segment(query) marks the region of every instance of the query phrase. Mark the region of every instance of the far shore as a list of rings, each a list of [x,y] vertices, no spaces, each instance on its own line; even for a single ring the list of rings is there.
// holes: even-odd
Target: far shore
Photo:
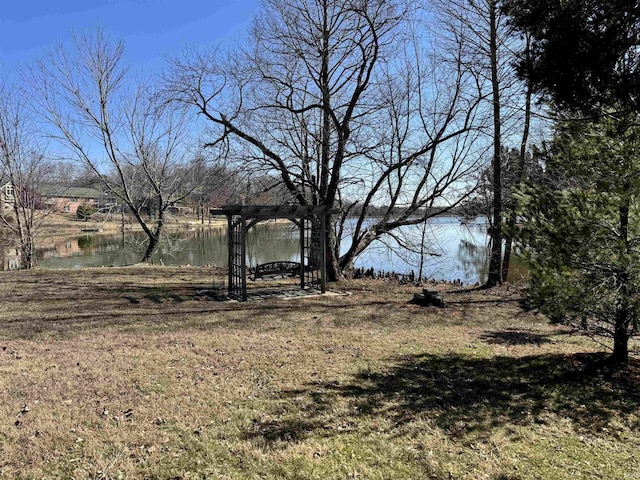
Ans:
[[[65,214],[53,214],[46,220],[45,225],[39,233],[40,245],[46,245],[51,242],[77,235],[97,233],[98,234],[115,234],[123,231],[128,232],[141,232],[142,228],[132,215],[125,216],[124,226],[120,215],[113,215],[108,217],[98,216],[85,221],[78,219],[75,215]],[[221,227],[226,225],[226,219],[221,217],[205,218],[203,222],[195,216],[168,216],[163,227],[168,231],[185,228]]]

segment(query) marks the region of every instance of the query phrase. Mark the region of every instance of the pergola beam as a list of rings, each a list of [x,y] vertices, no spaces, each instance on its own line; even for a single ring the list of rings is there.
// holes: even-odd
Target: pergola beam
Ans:
[[[253,219],[296,219],[308,217],[314,217],[319,218],[330,213],[335,213],[335,211],[330,211],[324,206],[276,205],[231,205],[223,207],[209,210],[211,215],[238,215]]]

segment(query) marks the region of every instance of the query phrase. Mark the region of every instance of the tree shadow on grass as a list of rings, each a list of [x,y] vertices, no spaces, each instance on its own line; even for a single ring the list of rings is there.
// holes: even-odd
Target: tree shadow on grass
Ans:
[[[313,312],[318,324],[329,319],[336,328],[353,326],[355,320],[347,316],[343,323],[335,313],[338,308],[367,308],[374,312],[371,316],[359,318],[360,322],[374,322],[379,326],[388,324],[390,316],[386,314],[399,308],[395,302],[373,300],[359,301],[356,305],[346,297],[338,296],[281,299],[277,298],[248,302],[228,302],[218,279],[203,278],[199,271],[169,269],[161,271],[163,277],[146,269],[141,270],[122,268],[79,272],[66,270],[63,274],[45,271],[19,275],[15,279],[0,277],[0,292],[5,293],[4,318],[0,319],[3,340],[44,338],[51,337],[63,338],[111,327],[126,328],[128,332],[158,329],[164,331],[182,331],[186,328],[259,331],[264,328],[271,329],[273,324],[297,322],[301,311]],[[407,315],[405,323],[422,322],[422,316]]]
[[[480,337],[481,340],[489,344],[496,344],[512,346],[539,345],[551,343],[554,341],[552,337],[562,334],[567,334],[570,332],[562,331],[555,331],[552,333],[538,333],[527,330],[514,328],[507,328],[502,330],[486,331]]]
[[[606,355],[600,354],[478,358],[461,355],[422,354],[397,358],[391,368],[380,372],[362,371],[346,383],[320,382],[309,384],[305,388],[284,392],[284,398],[302,400],[303,405],[295,415],[271,416],[268,422],[254,422],[247,438],[260,438],[267,443],[282,440],[294,441],[320,429],[322,435],[336,435],[357,429],[359,425],[378,425],[383,421],[399,432],[418,419],[434,422],[442,431],[453,437],[472,435],[482,438],[490,435],[491,431],[502,426],[555,424],[562,419],[570,421],[576,431],[598,434],[612,428],[610,422],[615,419],[631,430],[640,428],[640,422],[636,415],[640,406],[640,392],[637,375],[640,363],[635,359],[627,370],[609,370],[605,365]]]
[[[330,318],[333,325],[339,327],[341,322],[334,317],[337,309],[369,307],[381,312],[377,317],[365,320],[382,324],[387,320],[382,308],[394,309],[393,303],[372,301],[359,303],[356,307],[343,302],[344,297],[325,297],[318,303],[313,302],[313,297],[306,299],[291,298],[284,301],[277,299],[246,302],[233,302],[223,301],[213,295],[214,289],[206,285],[164,285],[159,286],[139,285],[120,285],[96,288],[84,291],[76,290],[73,297],[61,295],[59,290],[53,287],[23,294],[19,301],[30,306],[27,310],[21,309],[9,319],[0,319],[3,339],[31,339],[46,336],[54,336],[62,338],[110,327],[125,327],[132,331],[136,330],[145,331],[158,328],[164,331],[183,331],[187,328],[236,330],[256,332],[275,321],[285,324],[293,322],[303,308],[313,312],[319,319]],[[408,323],[420,320],[408,319]],[[352,325],[352,320],[344,324]]]

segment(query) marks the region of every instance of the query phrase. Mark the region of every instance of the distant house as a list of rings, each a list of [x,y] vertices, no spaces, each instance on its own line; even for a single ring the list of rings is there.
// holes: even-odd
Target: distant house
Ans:
[[[178,216],[184,216],[191,215],[195,213],[195,209],[194,208],[190,206],[178,205],[174,205],[167,210],[170,214]]]
[[[3,211],[13,209],[14,201],[14,193],[13,184],[5,178],[0,178],[0,209]]]
[[[20,268],[20,255],[17,249],[4,245],[0,244],[0,271],[17,270]]]
[[[94,188],[80,187],[58,187],[49,186],[40,189],[40,193],[45,199],[45,203],[58,212],[74,214],[77,212],[79,206],[84,204],[89,205],[93,205],[97,208],[101,207],[107,195],[102,191]]]

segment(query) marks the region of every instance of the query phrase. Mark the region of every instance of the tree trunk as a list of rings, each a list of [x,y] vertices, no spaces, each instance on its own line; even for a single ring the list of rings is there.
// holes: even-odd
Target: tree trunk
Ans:
[[[502,279],[501,263],[502,259],[502,196],[501,173],[501,132],[500,99],[497,50],[497,6],[495,0],[490,0],[490,52],[491,74],[493,109],[494,137],[494,144],[492,164],[493,170],[493,224],[491,228],[491,253],[488,276],[485,286],[492,287],[501,283]]]
[[[20,252],[20,264],[22,269],[32,269],[35,265],[35,256],[33,240],[30,236],[21,239]]]
[[[159,236],[153,235],[148,235],[149,242],[147,248],[141,261],[143,263],[150,263],[152,254],[156,249],[159,243]]]
[[[338,240],[335,234],[332,221],[327,221],[326,242],[326,263],[327,281],[332,282],[345,279],[343,270],[340,265],[339,258],[339,249]]]
[[[164,221],[164,211],[161,207],[157,214],[157,221],[154,232],[149,229],[145,229],[149,242],[147,248],[143,257],[141,261],[143,263],[150,263],[152,254],[153,254],[159,244],[161,236],[163,231]]]
[[[510,233],[505,236],[505,246],[504,253],[502,261],[502,265],[501,278],[503,282],[507,282],[510,268],[510,260],[512,252],[513,239]],[[509,228],[513,228],[515,224],[515,220],[513,218],[511,214],[508,222]]]
[[[20,254],[20,269],[32,269],[35,265],[34,236],[31,228],[33,223],[29,206],[22,204],[25,194],[14,186],[14,197],[15,197],[13,209],[16,223],[16,231],[18,238]]]
[[[617,316],[614,334],[614,347],[613,352],[609,359],[611,363],[618,364],[627,364],[629,359],[628,344],[628,323],[629,319],[622,316]]]
[[[629,298],[629,286],[630,278],[628,267],[623,263],[621,270],[617,275],[619,284],[614,330],[614,348],[610,359],[611,363],[627,364],[629,359],[628,346],[630,317]],[[629,182],[625,182],[624,189],[625,197],[619,208],[620,236],[624,246],[624,250],[621,256],[626,256],[632,253],[630,247],[628,237],[628,233],[630,202],[628,194],[631,187]]]
[[[515,177],[514,188],[519,187],[525,177],[526,169],[526,152],[530,127],[531,117],[531,109],[532,89],[530,83],[527,81],[525,96],[525,112],[523,132],[520,149],[518,166]],[[511,196],[511,205],[508,222],[508,232],[505,238],[505,250],[502,265],[502,280],[507,282],[510,268],[510,261],[513,244],[513,233],[516,223],[516,217],[517,203],[512,191]],[[530,37],[527,35],[526,42],[525,53],[527,60],[527,65],[530,65]]]
[[[422,226],[421,234],[420,255],[420,262],[418,276],[418,283],[422,282],[423,273],[425,257],[425,244],[427,225],[427,221],[425,221]]]

